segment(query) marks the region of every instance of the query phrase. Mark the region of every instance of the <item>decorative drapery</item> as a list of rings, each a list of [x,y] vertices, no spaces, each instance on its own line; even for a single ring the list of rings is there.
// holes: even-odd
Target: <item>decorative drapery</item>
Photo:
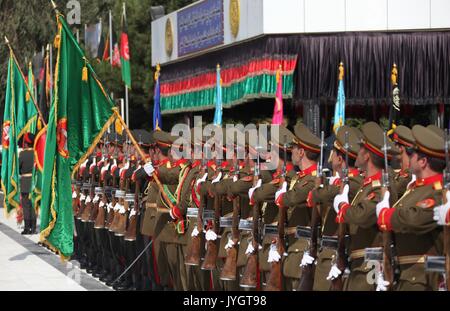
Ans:
[[[222,68],[223,92],[223,107],[227,108],[256,98],[276,96],[276,70],[281,62],[283,68],[283,97],[303,102],[325,102],[334,103],[337,95],[339,62],[343,61],[346,73],[344,81],[346,98],[346,105],[387,103],[391,100],[390,74],[393,63],[396,63],[399,71],[399,84],[402,103],[417,105],[441,103],[450,104],[450,31],[388,33],[384,32],[287,35],[265,36],[257,39],[176,63],[164,66],[161,75],[161,108],[164,114],[209,109],[214,108],[215,84],[215,69],[218,62]]]

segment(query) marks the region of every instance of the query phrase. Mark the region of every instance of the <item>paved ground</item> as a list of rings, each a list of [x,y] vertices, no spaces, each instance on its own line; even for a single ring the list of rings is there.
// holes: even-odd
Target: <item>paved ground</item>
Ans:
[[[78,262],[73,262],[63,263],[60,258],[45,248],[38,245],[39,235],[27,236],[23,236],[19,233],[23,230],[18,228],[14,215],[6,220],[3,208],[0,208],[0,291],[84,291],[89,290],[98,291],[111,289],[79,268]]]

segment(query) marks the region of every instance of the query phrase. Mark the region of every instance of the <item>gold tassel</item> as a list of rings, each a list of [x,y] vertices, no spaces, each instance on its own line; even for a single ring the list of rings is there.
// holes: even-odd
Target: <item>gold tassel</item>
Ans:
[[[60,45],[60,43],[61,39],[59,34],[55,36],[54,43],[54,47],[55,49],[59,49]]]
[[[26,96],[26,102],[29,102],[30,100],[30,93],[31,92],[27,91]]]
[[[82,71],[82,81],[87,82],[88,80],[88,70],[86,65],[86,61],[85,59],[85,64]]]
[[[86,65],[83,69],[82,76],[82,81],[87,82],[88,80],[88,71]]]
[[[123,128],[121,123],[119,119],[116,119],[115,124],[115,129],[118,134],[121,135],[123,134]]]
[[[42,128],[42,122],[40,118],[38,118],[37,125],[37,129],[39,132]]]

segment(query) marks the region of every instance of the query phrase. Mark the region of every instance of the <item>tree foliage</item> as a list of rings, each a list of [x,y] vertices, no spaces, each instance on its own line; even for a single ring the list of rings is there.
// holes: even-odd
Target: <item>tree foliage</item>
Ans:
[[[151,128],[153,101],[153,70],[151,66],[151,19],[150,10],[151,6],[163,5],[168,13],[190,4],[194,0],[126,0],[128,29],[131,60],[132,88],[130,95],[130,128]],[[1,37],[7,36],[23,69],[26,69],[26,61],[30,61],[35,53],[41,51],[43,46],[53,42],[56,31],[56,21],[50,0],[35,0],[31,1],[15,0],[0,0],[0,33]],[[108,30],[108,12],[112,9],[114,29],[119,39],[121,28],[122,1],[112,0],[79,0],[81,8],[81,25],[73,25],[74,33],[77,28],[80,32],[81,42],[84,35],[84,24],[94,24],[102,17],[104,33]],[[120,69],[116,68],[112,69],[109,64],[101,63],[91,60],[96,72],[107,89],[114,94],[114,98],[124,98],[124,89],[121,79]],[[7,71],[8,49],[5,44],[0,44],[0,111],[3,111]],[[66,7],[68,0],[56,0],[59,9],[64,15],[69,11]]]

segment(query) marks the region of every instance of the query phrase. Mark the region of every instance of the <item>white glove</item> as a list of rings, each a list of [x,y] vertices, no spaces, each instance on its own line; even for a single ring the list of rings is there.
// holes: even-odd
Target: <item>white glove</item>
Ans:
[[[221,179],[222,177],[222,172],[219,172],[218,176],[212,181],[212,184],[218,183]]]
[[[238,177],[239,176],[235,175],[233,177],[233,182],[237,182],[238,181]]]
[[[349,203],[348,192],[349,194],[349,185],[345,185],[343,189],[343,193],[341,194],[336,195],[334,199],[333,206],[336,213],[339,213],[340,205],[342,203]]]
[[[248,245],[248,246],[245,253],[246,255],[250,255],[250,254],[254,253],[255,249],[254,250],[253,244],[251,241]]]
[[[96,194],[92,202],[95,204],[100,200],[100,197],[97,195]]]
[[[96,157],[94,157],[93,162],[90,166],[90,170],[91,169],[96,166],[97,162],[96,164]]]
[[[314,257],[310,256],[309,252],[306,251],[303,256],[302,260],[301,261],[300,267],[305,267],[314,263],[315,259]]]
[[[108,214],[112,208],[113,209],[112,203],[108,203],[107,206],[107,208]]]
[[[113,208],[115,212],[119,211],[121,209],[121,205],[118,203],[116,203]]]
[[[89,158],[87,159],[82,163],[80,167],[83,168],[85,168],[86,167],[89,160]]]
[[[131,218],[133,216],[137,215],[137,213],[135,209],[133,209],[130,211],[129,218]]]
[[[377,278],[377,286],[376,291],[387,291],[387,286],[389,286],[390,282],[384,280],[383,274],[380,272],[379,271]]]
[[[105,205],[105,204],[102,200],[99,204],[99,208],[103,208]]]
[[[109,170],[110,165],[109,161],[108,164],[102,167],[101,172],[102,175],[105,171]]]
[[[256,186],[249,189],[248,193],[249,197],[250,201],[252,197],[255,190],[261,187],[262,183],[262,181],[260,178],[257,182]]]
[[[450,191],[447,191],[446,194],[447,203],[443,205],[438,206],[433,209],[434,213],[433,219],[439,224],[437,225],[447,225],[446,220],[447,215],[450,209]]]
[[[112,168],[117,167],[117,160],[115,159],[114,158],[113,163],[111,169],[114,169]]]
[[[196,183],[197,188],[201,182],[202,183],[205,182],[208,175],[208,173],[205,173],[202,178],[198,179]]]
[[[148,176],[152,176],[155,171],[155,169],[152,164],[153,163],[149,162],[144,165],[144,169]]]
[[[91,197],[90,196],[89,194],[86,198],[85,203],[88,204],[86,203],[91,203],[92,201]]]
[[[124,214],[126,213],[126,210],[124,205],[120,205],[119,212],[119,213],[123,215]]]
[[[287,182],[285,182],[281,185],[283,186],[276,192],[275,197],[275,201],[277,201],[279,197],[283,194],[287,192]]]
[[[411,186],[416,182],[417,178],[415,174],[412,174],[412,176],[411,180],[408,184],[406,188],[407,189],[409,189],[410,185]]]
[[[197,226],[195,226],[191,234],[191,237],[197,237],[199,234],[199,230],[198,232]]]
[[[336,180],[340,179],[340,176],[338,172],[336,172],[336,175],[329,178],[329,183],[330,185],[334,185],[334,184]]]
[[[72,199],[76,199],[77,197],[77,192],[75,191],[73,191],[72,195]]]
[[[120,175],[122,175],[122,172],[129,169],[130,164],[128,160],[124,167],[120,169],[119,174]]]
[[[331,281],[337,279],[342,273],[343,272],[339,269],[338,268],[336,264],[333,264],[329,273],[326,279],[329,281]]]
[[[217,240],[217,234],[211,229],[206,232],[205,237],[207,241],[213,241]]]
[[[390,199],[390,192],[388,191],[386,191],[384,195],[382,200],[376,205],[376,212],[377,218],[378,218],[380,214],[382,209],[386,208],[390,208],[389,197]]]
[[[80,201],[85,201],[86,200],[86,196],[82,193],[80,197]]]
[[[229,238],[227,243],[224,248],[226,249],[224,250],[227,250],[233,248],[233,247],[235,244],[233,240],[234,239]]]
[[[272,244],[271,244],[268,257],[268,262],[270,263],[275,262],[279,262],[280,258],[281,260],[281,255],[279,253],[277,249],[277,245],[274,243]]]

